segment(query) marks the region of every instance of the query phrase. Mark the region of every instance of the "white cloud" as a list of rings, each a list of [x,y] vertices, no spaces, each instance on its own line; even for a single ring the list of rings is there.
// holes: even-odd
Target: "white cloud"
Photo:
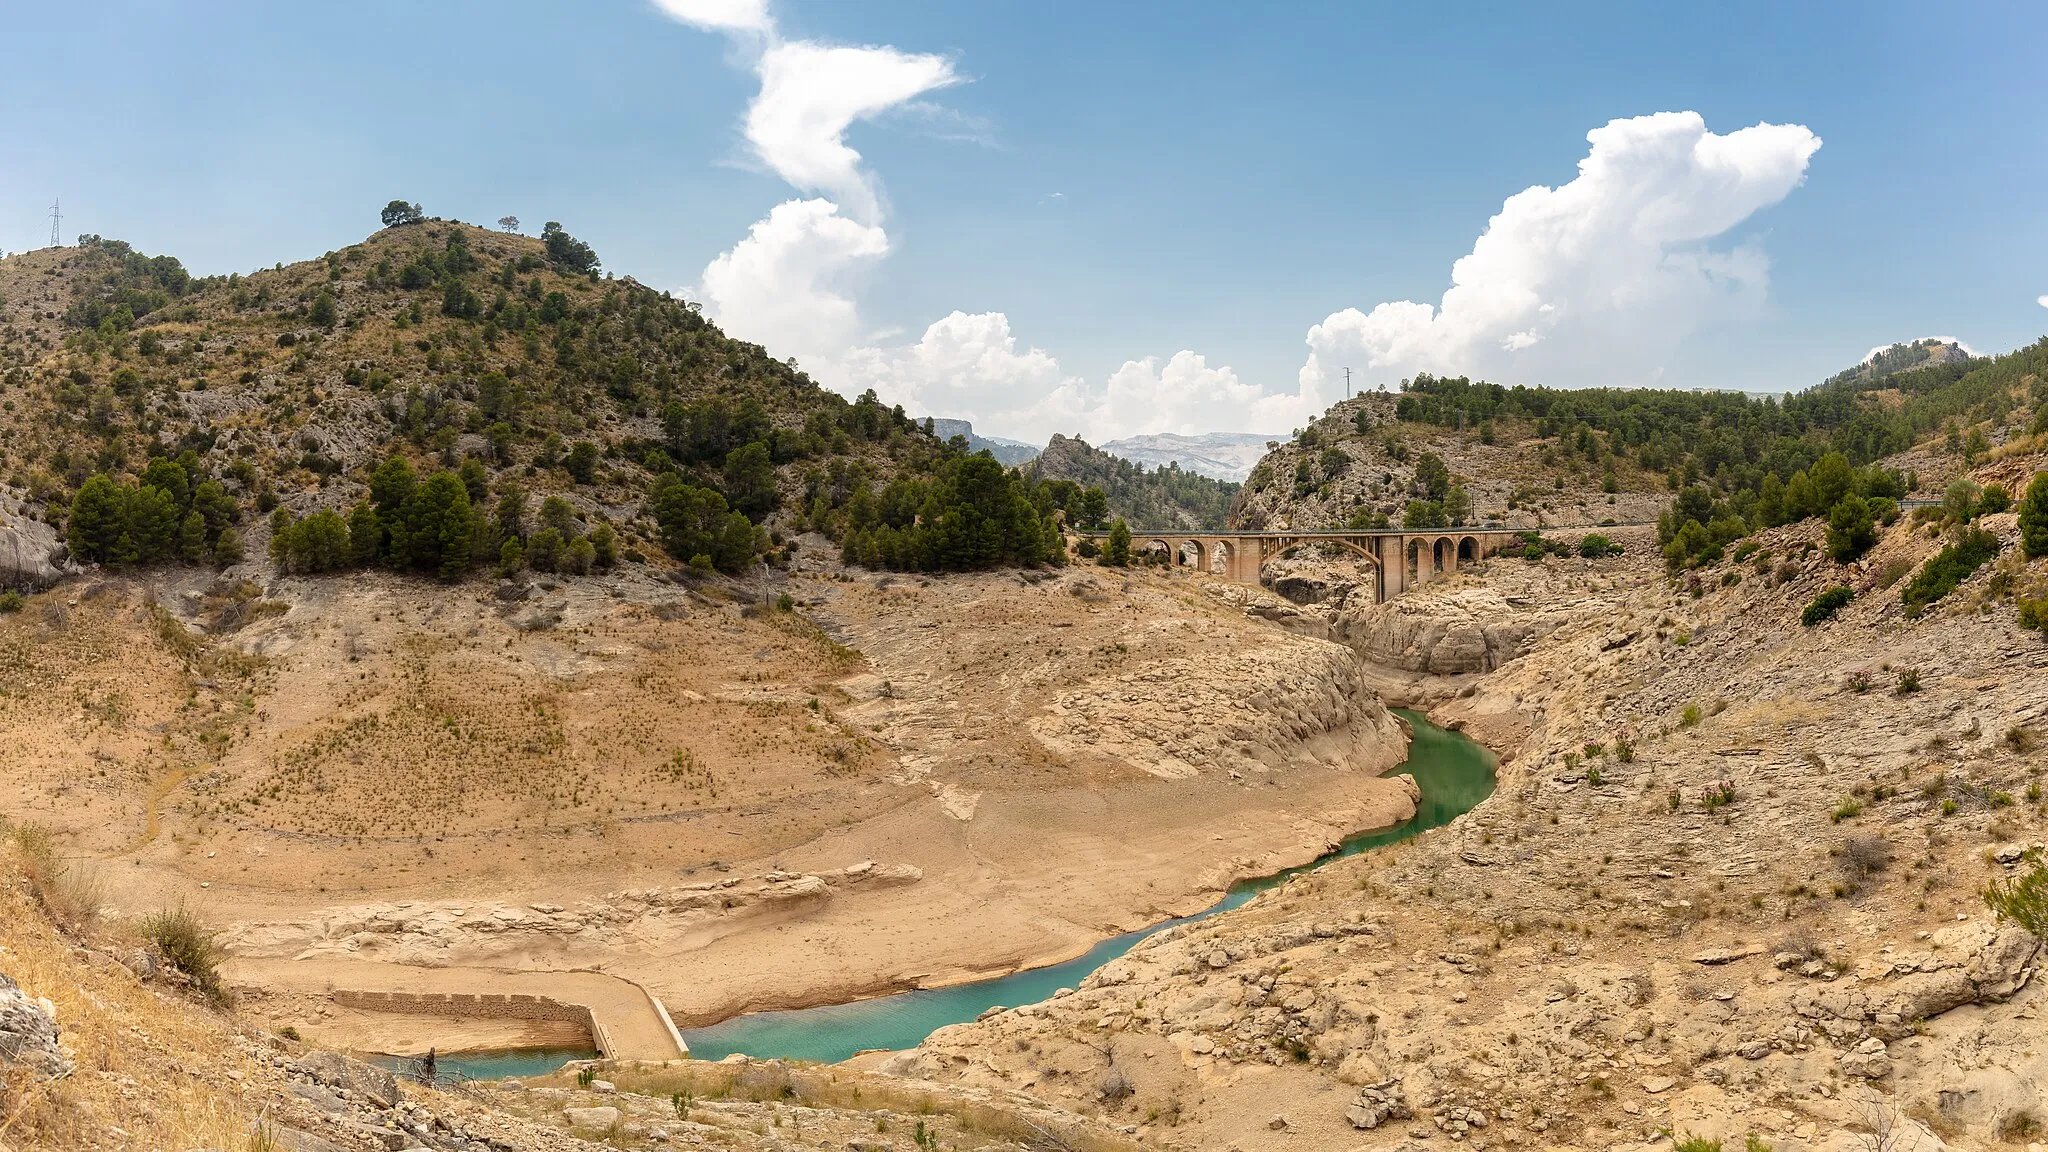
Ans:
[[[1754,245],[1713,246],[1714,240],[1797,187],[1820,140],[1803,126],[1765,124],[1717,136],[1691,111],[1615,120],[1588,133],[1590,148],[1575,179],[1557,188],[1534,186],[1507,199],[1466,256],[1457,260],[1439,306],[1402,300],[1333,313],[1307,332],[1310,353],[1291,392],[1271,393],[1191,350],[1127,361],[1098,386],[1068,372],[1045,350],[1020,343],[1005,312],[951,313],[928,326],[916,343],[884,344],[894,333],[865,333],[851,282],[890,251],[881,190],[845,137],[852,124],[893,112],[935,116],[917,97],[962,81],[951,61],[942,56],[780,39],[765,0],[655,0],[661,10],[686,23],[735,36],[762,83],[743,120],[746,139],[760,162],[811,198],[782,203],[707,267],[694,293],[728,331],[801,361],[817,380],[850,394],[869,388],[914,412],[972,419],[987,433],[1039,438],[1061,430],[1101,440],[1145,432],[1281,431],[1301,425],[1334,400],[1337,369],[1350,364],[1371,384],[1424,370],[1559,384],[1653,383],[1686,333],[1761,300],[1769,263]]]
[[[765,0],[654,0],[657,8],[674,19],[711,31],[773,36],[774,25]]]
[[[1721,136],[1710,132],[1697,112],[1677,112],[1615,120],[1587,134],[1591,148],[1574,180],[1554,189],[1537,185],[1508,198],[1467,254],[1452,265],[1450,286],[1437,307],[1406,300],[1384,303],[1367,312],[1345,308],[1308,330],[1309,356],[1298,378],[1304,391],[1323,388],[1343,364],[1362,370],[1368,380],[1384,381],[1424,371],[1566,385],[1642,383],[1655,378],[1684,335],[1714,320],[1757,304],[1768,280],[1768,260],[1751,244],[1714,250],[1709,243],[1798,186],[1821,140],[1804,126],[1760,124]]]
[[[880,213],[879,193],[871,177],[860,169],[860,154],[845,143],[844,134],[852,124],[911,101],[920,94],[959,82],[950,62],[941,56],[903,53],[889,47],[841,47],[798,41],[775,44],[763,56],[758,67],[762,88],[746,114],[746,136],[763,162],[798,189],[835,195],[859,218],[876,223]]]
[[[2037,297],[2037,304],[2044,308],[2048,308],[2048,294],[2044,294],[2044,295]]]
[[[1200,433],[1219,429],[1285,430],[1301,424],[1319,408],[1294,394],[1267,395],[1226,366],[1210,368],[1204,356],[1185,349],[1169,357],[1127,361],[1098,387],[1064,371],[1054,357],[1036,346],[1020,349],[1007,316],[999,312],[969,314],[956,311],[929,326],[918,343],[899,348],[864,347],[819,370],[828,377],[838,373],[852,389],[874,388],[885,401],[903,404],[909,412],[971,419],[983,431],[1041,441],[1055,432],[1078,433],[1095,442],[1146,432]]]
[[[855,301],[843,285],[855,269],[888,253],[890,241],[882,228],[843,216],[831,200],[809,199],[784,202],[751,227],[747,236],[708,265],[696,292],[710,313],[731,335],[761,344],[776,356],[806,359],[834,356],[861,336]]]

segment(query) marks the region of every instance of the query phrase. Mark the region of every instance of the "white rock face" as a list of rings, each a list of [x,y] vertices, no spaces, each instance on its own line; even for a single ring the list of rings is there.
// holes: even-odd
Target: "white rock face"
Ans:
[[[1529,651],[1537,635],[1537,626],[1516,612],[1499,594],[1486,587],[1464,587],[1433,594],[1423,591],[1364,608],[1339,612],[1330,623],[1331,638],[1352,645],[1368,662],[1412,672],[1445,676],[1489,672]]]

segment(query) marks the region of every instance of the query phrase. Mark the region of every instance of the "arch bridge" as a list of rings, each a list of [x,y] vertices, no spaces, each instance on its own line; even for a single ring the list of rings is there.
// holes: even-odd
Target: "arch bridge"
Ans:
[[[1457,528],[1449,529],[1216,531],[1159,533],[1133,531],[1130,544],[1134,556],[1145,551],[1164,551],[1173,565],[1220,576],[1233,581],[1256,584],[1266,563],[1292,549],[1309,544],[1337,545],[1367,562],[1375,572],[1376,599],[1382,602],[1488,556],[1521,546],[1520,532],[1500,529]],[[1110,534],[1105,531],[1074,532],[1075,537],[1105,542]]]

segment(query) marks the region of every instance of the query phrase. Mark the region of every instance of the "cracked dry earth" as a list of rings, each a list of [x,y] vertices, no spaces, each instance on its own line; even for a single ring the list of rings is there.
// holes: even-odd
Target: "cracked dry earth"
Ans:
[[[1248,612],[1403,658],[1375,675],[1389,701],[1414,703],[1501,753],[1499,790],[1470,814],[1410,842],[1322,866],[1230,915],[1161,933],[1060,998],[944,1030],[883,1066],[935,1080],[1021,1089],[1108,1122],[1156,1147],[1216,1150],[1651,1146],[1672,1131],[1796,1152],[1871,1146],[1873,1126],[1889,1128],[1898,1147],[2040,1149],[2048,1113],[2048,1044],[2039,941],[1992,918],[1976,893],[2048,836],[2040,788],[2048,721],[2048,646],[1988,598],[1989,566],[1918,621],[1905,619],[1887,569],[1926,558],[1941,542],[1901,523],[1863,563],[1844,570],[1826,560],[1811,522],[1765,533],[1762,553],[1702,574],[1699,599],[1666,579],[1648,534],[1620,534],[1630,556],[1599,561],[1502,559],[1404,598],[1398,614],[1296,605],[1237,589],[1215,590]],[[1499,666],[1439,675],[1399,636],[1369,634],[1377,622],[1484,661],[1488,629],[1514,634]],[[1800,607],[1837,581],[1862,591],[1834,622],[1802,629]],[[2017,565],[2011,516],[1986,519]]]

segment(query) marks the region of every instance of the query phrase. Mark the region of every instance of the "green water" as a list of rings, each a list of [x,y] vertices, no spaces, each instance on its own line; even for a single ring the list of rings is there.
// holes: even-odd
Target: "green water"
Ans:
[[[1407,761],[1393,771],[1413,774],[1423,794],[1416,815],[1406,823],[1348,838],[1338,849],[1313,864],[1235,885],[1217,905],[1204,912],[1103,941],[1075,960],[974,983],[903,993],[838,1005],[744,1015],[712,1026],[682,1032],[694,1058],[715,1059],[731,1054],[838,1062],[862,1050],[912,1048],[940,1027],[971,1021],[993,1006],[1017,1006],[1047,999],[1061,987],[1075,987],[1092,972],[1154,933],[1243,905],[1259,893],[1330,860],[1392,843],[1444,824],[1473,807],[1494,790],[1493,757],[1471,740],[1431,725],[1420,714],[1403,710],[1415,733]]]

